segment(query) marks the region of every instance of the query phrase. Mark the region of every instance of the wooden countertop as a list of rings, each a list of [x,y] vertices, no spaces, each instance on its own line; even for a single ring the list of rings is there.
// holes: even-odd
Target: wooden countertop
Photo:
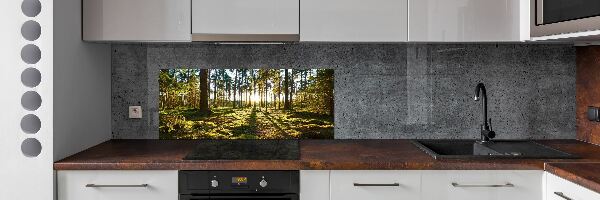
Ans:
[[[569,162],[565,163],[546,163],[545,170],[562,178],[580,185],[596,192],[600,193],[600,162],[588,163],[580,163]]]
[[[182,158],[194,148],[197,142],[193,140],[111,140],[54,163],[54,170],[304,170],[309,169],[320,170],[376,170],[380,169],[387,170],[398,169],[413,170],[544,170],[544,163],[553,162],[600,162],[600,146],[590,144],[575,140],[544,140],[536,142],[582,157],[581,159],[569,160],[511,159],[487,159],[473,160],[467,159],[445,160],[435,160],[407,140],[303,140],[300,144],[300,160],[207,160],[201,161],[183,160]]]

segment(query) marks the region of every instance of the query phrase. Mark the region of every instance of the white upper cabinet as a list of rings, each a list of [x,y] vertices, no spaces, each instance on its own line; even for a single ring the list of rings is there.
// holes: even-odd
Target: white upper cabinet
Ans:
[[[407,41],[408,4],[407,0],[302,0],[300,4],[301,8],[300,13],[301,20],[300,41],[312,41],[351,42],[402,42]]]
[[[530,1],[524,0],[111,0],[83,0],[83,39],[87,41],[156,41],[160,42],[177,41],[282,41],[327,42],[508,42],[530,40],[531,18]]]
[[[192,39],[195,41],[299,41],[299,20],[300,4],[299,0],[192,0]]]
[[[191,41],[191,15],[190,0],[83,0],[83,40],[88,41],[142,41],[155,42],[178,41]]]
[[[408,40],[416,42],[467,42],[508,41],[520,41],[529,40],[530,24],[530,2],[527,0],[409,0],[409,33]]]

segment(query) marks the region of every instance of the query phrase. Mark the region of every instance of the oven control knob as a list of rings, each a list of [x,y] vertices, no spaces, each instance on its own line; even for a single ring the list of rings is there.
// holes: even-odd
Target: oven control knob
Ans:
[[[219,186],[219,182],[216,180],[211,180],[211,187],[215,188]]]
[[[264,188],[265,187],[267,187],[268,183],[266,180],[262,179],[259,183],[260,186]]]

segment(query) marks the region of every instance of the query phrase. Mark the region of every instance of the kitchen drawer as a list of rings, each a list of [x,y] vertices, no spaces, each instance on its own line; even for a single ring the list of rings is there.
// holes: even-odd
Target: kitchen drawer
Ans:
[[[522,171],[508,170],[487,170],[483,171],[479,170],[467,171],[443,170],[445,171],[423,171],[422,180],[423,189],[422,196],[423,200],[524,200],[543,200],[542,183],[543,171],[527,170]]]
[[[91,171],[83,170],[68,170],[57,172],[57,190],[58,200],[154,200],[178,200],[178,175],[177,171],[155,170],[131,171],[117,171],[95,170]],[[88,184],[95,184],[99,187],[89,187]],[[138,187],[142,184],[147,184],[147,187]]]
[[[546,179],[545,200],[569,200],[567,199],[576,200],[600,200],[600,194],[583,187],[572,182],[566,180],[555,175],[550,173],[545,173]]]
[[[396,171],[398,170],[389,171],[367,170],[369,171],[355,170],[350,171],[342,170],[332,170],[330,177],[331,200],[398,200],[403,199],[412,200],[419,199],[420,191],[420,171]]]

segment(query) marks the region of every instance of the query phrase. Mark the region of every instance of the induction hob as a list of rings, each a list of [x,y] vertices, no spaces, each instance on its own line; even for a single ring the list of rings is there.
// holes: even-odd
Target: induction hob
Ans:
[[[186,160],[299,160],[300,155],[299,142],[298,140],[200,140],[194,150],[186,155],[183,159]]]

